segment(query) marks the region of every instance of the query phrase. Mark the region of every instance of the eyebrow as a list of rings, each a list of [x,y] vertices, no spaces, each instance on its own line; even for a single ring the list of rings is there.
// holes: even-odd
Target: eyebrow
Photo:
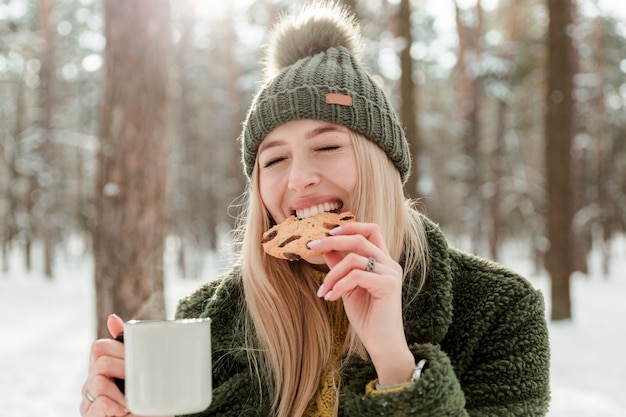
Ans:
[[[330,132],[344,132],[341,126],[331,124],[327,124],[313,129],[305,134],[305,139],[310,139],[325,133]],[[285,141],[281,139],[274,139],[270,140],[263,140],[258,149],[259,154],[263,151],[267,149],[285,144]]]
[[[259,146],[257,153],[259,154],[263,152],[264,150],[269,149],[276,146],[279,146],[285,143],[283,140],[279,139],[274,139],[272,140],[263,140]]]
[[[331,124],[327,124],[329,125],[324,125],[314,129],[309,132],[305,135],[305,139],[309,139],[327,132],[335,132],[333,131],[341,132],[344,130],[339,126]]]

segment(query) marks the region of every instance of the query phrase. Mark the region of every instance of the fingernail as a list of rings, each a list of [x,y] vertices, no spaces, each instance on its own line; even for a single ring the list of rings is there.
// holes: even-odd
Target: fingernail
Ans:
[[[332,290],[328,292],[324,297],[325,300],[329,300],[332,296],[333,295],[333,291]]]
[[[330,230],[329,234],[332,235],[338,234],[342,229],[341,225],[336,227]]]
[[[308,242],[307,241],[307,246],[310,250],[311,249],[316,246],[320,243],[320,240],[312,240]]]
[[[317,292],[317,296],[320,297],[322,297],[323,296],[325,291],[325,287],[323,283],[319,288]]]

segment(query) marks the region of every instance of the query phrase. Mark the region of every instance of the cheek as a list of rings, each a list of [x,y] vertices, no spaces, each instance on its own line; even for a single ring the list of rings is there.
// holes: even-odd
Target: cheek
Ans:
[[[262,203],[274,219],[278,221],[281,216],[280,206],[283,192],[281,186],[277,182],[267,178],[259,177],[259,187]]]
[[[333,177],[337,183],[345,190],[351,194],[352,194],[356,187],[358,180],[358,172],[357,167],[356,158],[353,154],[350,158],[346,158],[341,164],[338,164],[338,168],[334,171]]]
[[[342,172],[337,172],[333,175],[331,180],[336,186],[342,190],[351,197],[355,190],[357,181],[356,176],[352,171],[340,171]]]

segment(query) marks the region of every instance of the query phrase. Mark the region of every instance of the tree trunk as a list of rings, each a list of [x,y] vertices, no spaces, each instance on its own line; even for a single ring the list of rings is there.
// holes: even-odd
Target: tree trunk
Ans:
[[[481,167],[479,121],[478,117],[480,108],[479,94],[480,90],[479,79],[468,72],[468,65],[480,58],[480,40],[482,33],[482,5],[480,0],[476,1],[475,24],[471,26],[466,25],[463,21],[457,0],[453,3],[456,11],[456,22],[459,39],[459,51],[458,68],[460,84],[459,93],[460,115],[463,126],[462,140],[467,158],[467,169],[464,173],[467,181],[466,196],[465,226],[472,246],[471,251],[476,253],[481,240],[481,222],[475,221],[482,216],[482,204],[480,188],[481,184],[480,165]]]
[[[44,169],[50,177],[54,177],[51,172],[55,159],[52,154],[52,111],[53,107],[52,84],[54,77],[54,29],[50,24],[51,0],[41,0],[39,20],[44,39],[44,46],[40,76],[41,82],[39,91],[42,112],[41,127],[43,138],[40,148],[41,155],[44,162]],[[41,184],[41,190],[43,197],[41,201],[43,205],[38,222],[41,226],[44,255],[43,263],[44,267],[44,275],[51,280],[53,276],[54,242],[54,234],[53,223],[49,221],[49,215],[53,210],[53,206],[56,199],[53,189],[53,185],[48,181]]]
[[[413,60],[411,56],[411,47],[413,40],[411,29],[411,9],[410,0],[401,0],[398,15],[398,35],[405,40],[405,46],[400,54],[401,69],[400,92],[402,99],[402,105],[400,111],[400,118],[405,128],[406,136],[409,143],[413,162],[413,170],[404,187],[405,193],[407,197],[414,198],[420,197],[419,187],[419,158],[421,147],[419,135],[418,124],[417,102],[416,97],[417,86],[413,80]]]
[[[116,313],[124,319],[160,319],[165,317],[164,298],[163,255],[165,231],[165,201],[168,147],[171,136],[171,85],[169,60],[171,47],[170,8],[167,0],[104,1],[106,45],[105,56],[106,61],[103,103],[100,123],[97,186],[95,194],[96,220],[94,231],[95,280],[97,303],[98,337],[109,336],[105,326],[107,314]]]
[[[241,132],[241,121],[245,116],[241,110],[241,105],[242,101],[240,83],[241,71],[234,48],[227,48],[225,52],[228,71],[228,90],[231,119],[228,121],[231,138],[237,138]],[[227,171],[228,184],[231,184],[225,196],[223,194],[220,207],[228,207],[233,200],[244,191],[246,182],[241,163],[241,155],[237,140],[231,140],[226,150],[225,161],[232,161],[228,164]],[[229,44],[233,44],[237,42],[236,22],[236,7],[229,3],[228,16],[226,34]],[[220,222],[224,222],[229,224],[231,228],[236,227],[236,216],[230,215],[224,211],[218,216]]]
[[[548,0],[549,17],[550,21],[548,31],[548,53],[545,138],[546,148],[546,169],[547,215],[547,232],[550,245],[546,255],[546,266],[551,278],[552,321],[571,318],[570,286],[570,277],[573,269],[572,218],[573,213],[572,180],[572,161],[571,152],[573,128],[573,84],[572,61],[572,42],[568,32],[568,27],[571,23],[571,0]]]
[[[179,23],[176,29],[181,36],[175,49],[175,71],[174,78],[177,91],[174,106],[176,141],[172,149],[173,161],[171,176],[171,186],[168,194],[170,225],[170,233],[174,233],[180,240],[177,257],[177,263],[181,277],[186,278],[188,273],[186,260],[188,259],[185,252],[189,246],[188,241],[196,242],[193,225],[197,224],[196,217],[197,210],[193,203],[195,196],[201,193],[196,174],[198,167],[196,160],[200,152],[195,148],[197,139],[196,131],[193,127],[194,108],[190,101],[193,94],[193,89],[189,84],[188,78],[189,68],[193,68],[193,63],[188,61],[188,56],[193,56],[192,45],[192,31],[196,24],[196,17],[194,9],[195,2],[187,0],[177,2],[179,17]]]
[[[596,104],[597,117],[600,119],[595,123],[596,128],[593,134],[597,138],[596,157],[596,171],[597,175],[596,182],[598,205],[600,209],[600,223],[602,231],[602,240],[600,244],[602,272],[605,277],[609,276],[611,252],[610,250],[614,223],[611,213],[610,194],[609,189],[611,181],[608,170],[610,157],[608,144],[609,140],[606,127],[609,123],[606,114],[606,94],[601,89]],[[608,84],[606,45],[604,18],[596,17],[594,21],[594,39],[599,85],[603,86]]]
[[[456,22],[459,39],[458,64],[458,71],[460,83],[459,93],[460,115],[462,126],[462,139],[468,164],[467,169],[464,173],[467,182],[466,193],[466,210],[465,223],[472,247],[472,252],[477,252],[481,240],[481,222],[475,221],[483,214],[481,195],[481,176],[480,171],[481,163],[479,131],[479,112],[480,80],[469,72],[469,65],[480,57],[480,40],[482,32],[482,5],[480,0],[477,1],[475,8],[475,22],[470,26],[463,22],[460,9],[456,0],[455,0]]]
[[[489,236],[489,249],[490,259],[497,261],[499,258],[499,254],[502,238],[502,230],[505,224],[505,220],[501,211],[502,193],[502,180],[505,174],[503,165],[506,157],[505,152],[505,137],[507,130],[507,125],[506,118],[509,108],[509,97],[500,97],[497,102],[496,121],[496,130],[495,143],[489,158],[491,169],[491,179],[492,191],[488,200],[491,222],[491,228]],[[508,29],[506,41],[509,45],[514,45],[518,36],[518,20],[519,4],[520,0],[513,0],[508,7]],[[503,58],[508,61],[512,59],[512,55],[511,48],[507,48],[503,53]],[[510,85],[512,76],[509,74],[503,81]]]
[[[1,178],[4,182],[2,191],[4,195],[0,194],[0,198],[4,199],[7,205],[6,210],[2,214],[0,226],[2,246],[3,272],[9,272],[9,255],[10,249],[19,232],[17,218],[21,196],[18,194],[17,189],[13,184],[28,180],[20,172],[18,165],[19,161],[22,157],[19,152],[20,147],[18,143],[21,137],[24,127],[25,99],[24,101],[25,89],[25,85],[22,78],[23,74],[15,77],[15,113],[14,122],[7,140],[12,142],[12,146],[8,147],[3,146],[0,148],[3,152],[2,156],[6,166],[6,178]]]
[[[507,99],[503,98],[498,101],[497,106],[496,123],[497,123],[495,143],[489,157],[489,165],[491,168],[491,182],[492,190],[487,201],[490,215],[491,225],[488,238],[489,254],[491,260],[498,261],[499,257],[499,251],[502,239],[501,234],[504,224],[504,220],[500,208],[502,197],[501,179],[504,173],[504,161],[505,157],[504,152],[506,128],[506,116],[508,109],[508,104]]]

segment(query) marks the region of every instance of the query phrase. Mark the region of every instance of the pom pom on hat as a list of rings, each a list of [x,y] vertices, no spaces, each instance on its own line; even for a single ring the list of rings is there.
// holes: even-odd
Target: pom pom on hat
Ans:
[[[312,56],[325,51],[331,47],[345,47],[355,58],[359,59],[364,46],[358,23],[354,15],[345,7],[333,2],[313,2],[303,6],[298,14],[283,15],[271,33],[265,56],[265,72],[266,80],[273,77],[284,68],[294,64],[301,59]]]
[[[363,44],[356,19],[347,9],[331,1],[317,1],[304,6],[299,13],[283,16],[276,27],[272,30],[265,58],[265,82],[255,97],[247,115],[240,139],[242,143],[242,158],[246,175],[250,178],[254,169],[258,148],[265,136],[278,126],[294,120],[308,119],[319,120],[344,126],[363,135],[383,149],[399,170],[402,182],[406,181],[410,172],[411,158],[407,141],[397,116],[383,90],[364,69],[358,60]]]

